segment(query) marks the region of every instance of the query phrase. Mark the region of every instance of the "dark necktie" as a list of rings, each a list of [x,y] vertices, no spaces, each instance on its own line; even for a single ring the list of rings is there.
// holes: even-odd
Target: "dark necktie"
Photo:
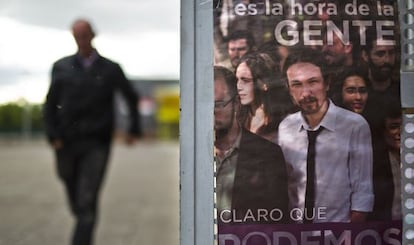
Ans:
[[[316,138],[323,128],[319,126],[319,129],[315,131],[307,131],[308,135],[308,139],[309,143],[308,143],[307,166],[307,178],[306,187],[305,202],[305,206],[304,223],[312,223],[314,214],[315,194],[315,146]]]

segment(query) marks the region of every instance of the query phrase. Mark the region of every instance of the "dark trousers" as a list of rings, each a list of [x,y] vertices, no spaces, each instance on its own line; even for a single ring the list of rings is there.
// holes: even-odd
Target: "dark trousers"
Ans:
[[[91,245],[93,240],[94,227],[97,220],[97,214],[99,191],[104,178],[110,150],[110,143],[105,143],[97,141],[85,141],[67,145],[57,151],[57,168],[58,174],[65,186],[67,196],[72,213],[77,221],[73,232],[72,241],[73,245]]]

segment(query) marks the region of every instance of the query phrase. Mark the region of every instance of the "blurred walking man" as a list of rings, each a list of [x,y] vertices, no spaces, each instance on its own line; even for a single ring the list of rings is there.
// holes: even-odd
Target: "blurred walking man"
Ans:
[[[138,96],[126,78],[119,65],[101,56],[93,46],[92,41],[95,36],[94,30],[88,21],[80,19],[75,21],[72,26],[72,31],[79,51],[74,55],[63,58],[54,63],[51,76],[51,82],[44,108],[45,123],[48,139],[56,154],[58,175],[65,185],[67,195],[71,210],[76,220],[72,241],[72,245],[92,245],[94,228],[97,220],[99,193],[107,165],[110,150],[114,121],[114,113],[113,108],[114,93],[118,88],[124,96],[129,108],[131,121],[127,143],[132,144],[141,134],[137,108]]]

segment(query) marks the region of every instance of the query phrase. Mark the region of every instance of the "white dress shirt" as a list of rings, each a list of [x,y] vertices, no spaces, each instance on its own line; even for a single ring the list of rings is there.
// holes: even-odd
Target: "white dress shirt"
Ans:
[[[394,194],[392,208],[392,219],[395,220],[400,220],[402,219],[402,215],[401,194],[401,163],[400,161],[396,159],[396,157],[389,152],[389,156],[391,167],[393,178],[394,190]]]
[[[216,155],[216,186],[217,208],[219,213],[224,210],[231,210],[232,204],[232,200],[234,181],[236,173],[237,165],[237,160],[239,155],[239,151],[241,138],[241,129],[232,147],[226,151],[222,159]],[[227,220],[232,217],[226,217]]]
[[[370,128],[361,115],[337,107],[330,100],[328,110],[321,122],[314,130],[323,127],[322,131],[316,139],[315,174],[315,216],[313,222],[350,222],[350,214],[351,210],[355,211],[366,212],[372,211],[374,200],[372,184],[372,150]],[[285,118],[279,126],[278,141],[286,159],[289,182],[289,198],[292,217],[297,222],[302,222],[301,215],[304,209],[306,186],[306,165],[308,141],[306,130],[310,130],[309,126],[301,113],[297,112]]]

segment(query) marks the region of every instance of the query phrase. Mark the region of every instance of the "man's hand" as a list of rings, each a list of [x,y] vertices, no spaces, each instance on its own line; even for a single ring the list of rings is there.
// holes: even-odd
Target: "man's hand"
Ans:
[[[63,141],[60,139],[56,139],[51,142],[51,146],[56,150],[62,149],[64,145]]]
[[[358,223],[365,222],[367,214],[366,212],[354,211],[352,209],[351,214],[351,223]]]
[[[130,146],[134,145],[138,141],[138,137],[137,136],[128,134],[128,135],[125,136],[125,143]]]

